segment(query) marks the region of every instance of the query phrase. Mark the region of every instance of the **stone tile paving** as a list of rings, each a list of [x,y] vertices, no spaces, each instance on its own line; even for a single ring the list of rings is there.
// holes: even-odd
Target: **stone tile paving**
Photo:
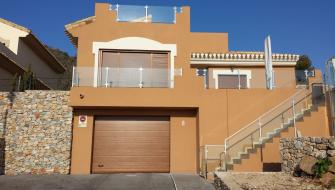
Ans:
[[[320,190],[324,189],[320,184],[309,179],[292,177],[289,173],[275,172],[263,172],[265,173],[257,172],[252,173],[226,172],[220,172],[216,174],[215,185],[217,189],[222,190]]]

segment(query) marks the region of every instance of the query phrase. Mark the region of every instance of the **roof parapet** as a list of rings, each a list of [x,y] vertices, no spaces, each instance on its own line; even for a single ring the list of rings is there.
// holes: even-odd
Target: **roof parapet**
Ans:
[[[228,52],[226,53],[191,53],[190,57],[191,63],[192,64],[218,65],[227,65],[232,66],[230,65],[243,66],[250,66],[254,65],[257,66],[264,65],[264,63],[265,57],[263,52]],[[274,63],[274,65],[281,65],[294,66],[298,60],[300,56],[296,54],[280,54],[276,53],[272,55],[272,59]]]
[[[226,53],[191,53],[191,60],[264,60],[265,57],[263,52],[230,52]],[[299,57],[299,55],[295,54],[280,54],[276,53],[272,55],[272,59],[275,61],[298,61]]]

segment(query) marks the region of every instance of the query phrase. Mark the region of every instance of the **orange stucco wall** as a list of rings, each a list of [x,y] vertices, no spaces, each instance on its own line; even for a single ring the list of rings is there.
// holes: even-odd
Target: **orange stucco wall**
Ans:
[[[94,115],[105,114],[137,114],[154,115],[162,113],[170,116],[171,137],[170,172],[195,173],[199,171],[199,147],[208,144],[224,144],[224,139],[238,130],[265,112],[296,92],[294,83],[283,88],[277,88],[271,91],[264,88],[258,88],[242,90],[226,89],[204,89],[203,78],[196,76],[195,69],[189,65],[190,52],[228,52],[228,33],[190,33],[190,7],[183,7],[183,13],[177,15],[177,24],[161,24],[116,22],[116,13],[109,10],[109,4],[96,3],[95,21],[68,30],[73,36],[78,38],[78,66],[94,66],[94,56],[92,49],[92,42],[106,42],[125,37],[145,37],[165,44],[177,44],[177,55],[175,59],[175,68],[183,68],[182,76],[174,76],[175,88],[109,88],[75,87],[71,89],[70,98],[70,105],[75,108],[71,168],[71,174],[90,174],[90,168],[92,152],[93,123]],[[85,128],[78,128],[78,114],[87,114],[89,118],[89,126]],[[279,69],[286,72],[280,75],[283,79],[294,78],[294,67],[283,67]],[[185,121],[186,126],[180,126],[181,121]],[[147,111],[138,113],[138,109],[144,109]],[[188,112],[192,110],[190,115],[178,111]],[[122,109],[117,111],[114,109]]]

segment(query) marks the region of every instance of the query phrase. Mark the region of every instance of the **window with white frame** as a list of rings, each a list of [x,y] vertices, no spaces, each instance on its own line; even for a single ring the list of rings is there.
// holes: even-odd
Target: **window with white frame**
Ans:
[[[99,65],[99,79],[101,85],[113,87],[169,87],[169,52],[149,51],[138,51],[116,50],[103,50],[101,53],[101,62]]]
[[[232,89],[246,89],[247,87],[247,76],[245,75],[229,75],[221,74],[219,75],[218,76],[218,88],[221,89],[229,88]]]
[[[230,69],[216,69],[214,70],[213,71],[213,77],[215,81],[215,88],[218,89],[226,88],[235,89],[245,89],[250,88],[251,71],[250,70]]]

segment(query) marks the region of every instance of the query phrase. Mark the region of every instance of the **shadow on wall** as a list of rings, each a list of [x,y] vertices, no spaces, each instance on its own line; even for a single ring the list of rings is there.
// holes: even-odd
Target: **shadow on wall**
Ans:
[[[281,163],[263,163],[263,172],[281,172]]]
[[[5,140],[4,138],[0,138],[0,175],[4,175],[5,169],[5,163],[4,159],[5,161],[4,157],[5,158],[4,154],[5,150]]]
[[[12,108],[13,102],[15,97],[15,93],[13,92],[9,92],[6,98],[8,101],[9,102],[5,103],[7,106],[4,113],[3,127],[2,136],[0,136],[0,175],[4,175],[5,173],[5,139],[4,137],[6,133],[6,127],[8,112],[8,110]]]

